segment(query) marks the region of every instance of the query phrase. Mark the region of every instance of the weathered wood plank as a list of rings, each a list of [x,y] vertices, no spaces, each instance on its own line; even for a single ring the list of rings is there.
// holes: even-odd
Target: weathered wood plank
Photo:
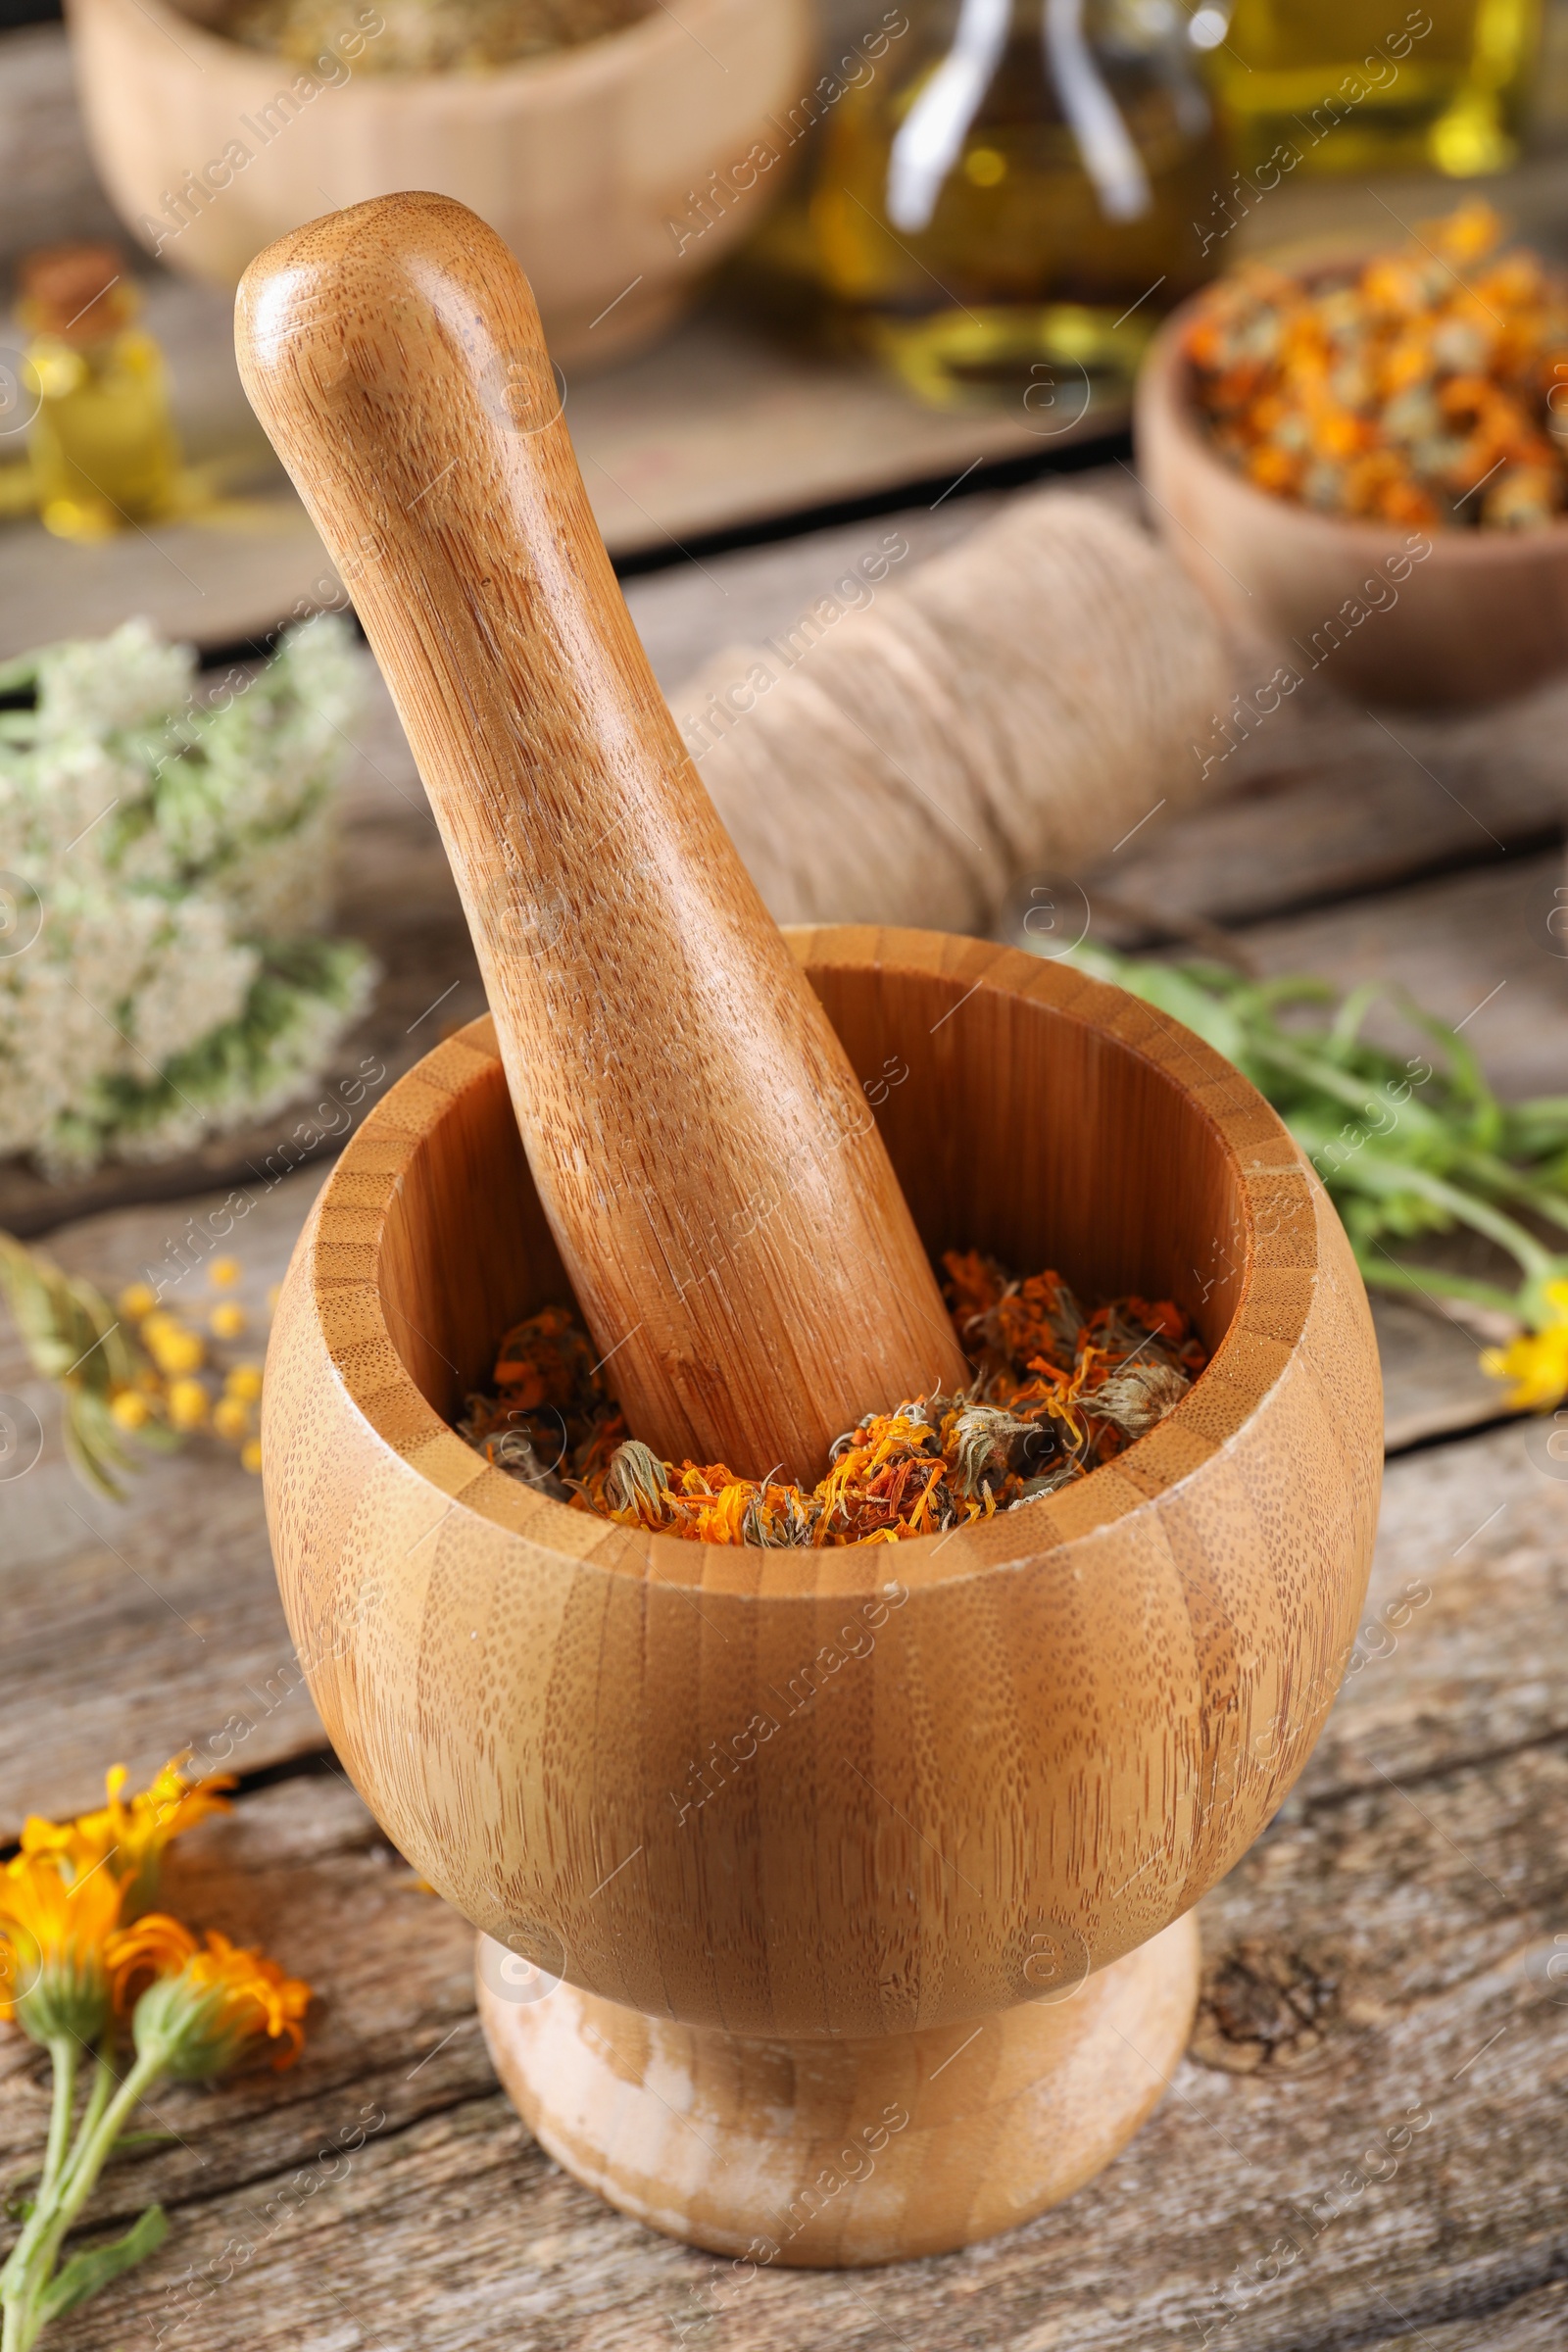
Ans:
[[[157,2100],[179,2142],[127,2163],[96,2209],[107,2224],[158,2193],[175,2215],[172,2239],[147,2270],[61,2328],[64,2352],[106,2352],[150,2331],[214,2352],[269,2344],[411,2352],[565,2352],[698,2343],[721,2352],[776,2352],[798,2343],[1101,2352],[1208,2343],[1252,2352],[1545,2346],[1562,2323],[1568,2206],[1560,2166],[1560,2110],[1568,2079],[1568,1997],[1546,1969],[1565,1944],[1568,1717],[1559,1651],[1568,1489],[1533,1469],[1522,1433],[1509,1430],[1394,1466],[1368,1619],[1388,1621],[1414,1574],[1432,1590],[1348,1685],[1305,1783],[1273,1830],[1201,1908],[1214,1994],[1160,2112],[1123,2158],[1068,2206],[986,2246],[869,2277],[777,2272],[747,2278],[615,2217],[546,2162],[493,2089],[471,2018],[466,1932],[392,1859],[353,1797],[334,1780],[293,1781],[265,1789],[174,1850],[168,1890],[175,1907],[268,1943],[321,1992],[306,2058],[294,2074]],[[0,2163],[10,2175],[36,2144],[43,2100],[30,2053],[1,2035]],[[1269,1988],[1270,1968],[1317,1988],[1309,2033]]]

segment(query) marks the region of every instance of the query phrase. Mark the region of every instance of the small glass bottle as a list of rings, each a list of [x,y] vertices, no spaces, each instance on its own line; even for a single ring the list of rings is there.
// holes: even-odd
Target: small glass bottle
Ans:
[[[113,247],[74,243],[28,255],[20,268],[20,316],[31,334],[25,357],[29,392],[38,404],[26,434],[35,501],[46,528],[59,537],[92,541],[172,513],[179,503],[180,454],[171,413],[166,364],[156,340],[132,323],[140,307],[140,296]]]
[[[891,46],[874,74],[850,89],[826,122],[810,205],[819,272],[827,290],[858,317],[863,335],[922,396],[945,406],[979,397],[1015,401],[1063,364],[1085,381],[1129,384],[1158,316],[1207,274],[1194,223],[1225,174],[1186,6],[1160,0],[905,0],[910,28]],[[1055,422],[1055,389],[1035,404]]]
[[[1502,170],[1515,161],[1542,27],[1541,0],[1391,0],[1385,13],[1369,11],[1362,0],[1204,0],[1193,20],[1194,38],[1209,52],[1210,74],[1230,128],[1236,162],[1247,174],[1271,162],[1286,171],[1363,174],[1434,169],[1464,177]]]

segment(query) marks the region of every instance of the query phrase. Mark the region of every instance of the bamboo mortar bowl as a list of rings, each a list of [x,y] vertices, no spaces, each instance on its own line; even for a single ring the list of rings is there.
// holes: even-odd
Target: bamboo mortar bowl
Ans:
[[[509,1324],[567,1291],[522,1152],[488,1018],[444,1042],[387,1095],[337,1161],[295,1251],[271,1336],[263,1425],[270,1521],[286,1611],[322,1720],[356,1786],[404,1855],[479,1929],[479,2008],[502,2082],[545,2148],[619,2208],[667,2232],[753,2262],[857,2265],[947,2250],[1010,2226],[1068,2195],[1115,2155],[1157,2101],[1189,2034],[1198,1984],[1195,1905],[1267,1824],[1306,1758],[1348,1657],[1369,1570],[1382,1459],[1379,1368],[1364,1294],[1337,1218],[1277,1117],[1228,1062],[1154,1008],[1061,966],[966,939],[845,929],[796,933],[790,942],[860,1074],[926,1247],[979,1247],[1021,1268],[1057,1265],[1083,1296],[1173,1296],[1195,1316],[1213,1360],[1177,1408],[1118,1460],[1054,1497],[939,1539],[811,1552],[696,1545],[627,1531],[558,1504],[484,1464],[448,1426]]]
[[[760,221],[789,167],[746,165],[756,141],[783,154],[788,131],[771,127],[812,86],[812,20],[808,0],[684,0],[677,11],[660,4],[621,31],[484,73],[369,74],[359,62],[383,21],[372,0],[348,5],[316,72],[225,36],[222,0],[70,0],[73,59],[92,159],[120,217],[170,269],[231,289],[260,249],[322,210],[412,186],[440,189],[473,207],[523,259],[548,328],[553,357],[575,373],[627,356],[656,338],[691,305],[712,266]],[[726,175],[720,197],[709,187],[713,173]]]

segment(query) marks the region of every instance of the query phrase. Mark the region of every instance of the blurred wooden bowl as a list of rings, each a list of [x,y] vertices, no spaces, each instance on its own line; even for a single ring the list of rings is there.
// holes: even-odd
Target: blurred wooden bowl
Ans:
[[[1197,405],[1184,340],[1202,297],[1174,312],[1150,350],[1138,386],[1135,420],[1138,471],[1168,548],[1225,621],[1246,634],[1274,641],[1301,675],[1318,672],[1343,695],[1390,704],[1455,706],[1481,704],[1520,694],[1568,665],[1568,520],[1536,532],[1413,528],[1327,515],[1256,488],[1231,467],[1212,446]]]
[[[91,152],[111,200],[144,245],[173,270],[231,288],[257,253],[278,236],[332,208],[409,188],[454,195],[489,220],[518,256],[533,287],[553,356],[566,367],[615,358],[654,337],[694,296],[705,272],[754,222],[786,174],[785,133],[773,126],[811,84],[810,0],[683,0],[678,16],[661,5],[623,31],[486,74],[371,75],[335,49],[313,75],[287,60],[235,43],[199,20],[217,13],[207,0],[68,0],[73,52]],[[780,155],[769,168],[745,161],[761,140]],[[716,171],[726,190],[695,204]],[[378,23],[370,0],[359,17]]]
[[[980,1247],[1018,1266],[1059,1265],[1086,1298],[1136,1291],[1182,1301],[1214,1352],[1202,1377],[1152,1433],[1077,1486],[938,1538],[814,1551],[693,1545],[575,1512],[484,1463],[450,1427],[510,1323],[567,1291],[529,1175],[488,1019],[441,1044],[372,1110],[330,1173],[293,1257],[270,1341],[263,1471],[282,1596],[314,1700],[344,1766],[401,1852],[480,1929],[480,2012],[502,2081],[543,2145],[613,2203],[662,2230],[757,2262],[858,2264],[946,2250],[1012,2225],[1070,2193],[1113,2156],[1157,2100],[1187,2039],[1198,1986],[1193,1907],[1270,1820],[1308,1754],[1351,1651],[1369,1567],[1383,1454],[1378,1361],[1364,1291],[1335,1212],[1277,1116],[1231,1064],[1162,1012],[1054,962],[932,933],[845,929],[797,933],[792,943],[858,1071],[892,1073],[877,1117],[926,1247]]]

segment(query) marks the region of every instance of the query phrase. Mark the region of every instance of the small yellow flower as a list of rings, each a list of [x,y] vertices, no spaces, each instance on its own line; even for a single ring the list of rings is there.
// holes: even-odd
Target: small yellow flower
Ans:
[[[209,1318],[209,1327],[217,1338],[230,1341],[240,1336],[247,1328],[248,1318],[244,1309],[237,1301],[222,1301],[213,1309]]]
[[[142,1326],[142,1337],[160,1371],[172,1378],[188,1374],[199,1368],[205,1360],[205,1344],[200,1334],[171,1314],[160,1313],[148,1318]]]
[[[201,1382],[193,1378],[178,1378],[171,1382],[167,1400],[170,1420],[174,1429],[188,1431],[204,1426],[209,1414],[209,1396]]]
[[[250,1421],[249,1407],[241,1400],[230,1396],[224,1396],[213,1407],[212,1420],[216,1435],[232,1442],[241,1441],[248,1433]]]
[[[303,2020],[312,1994],[308,1984],[285,1976],[279,1965],[257,1950],[238,1947],[218,1931],[207,1931],[204,1945],[182,1925],[167,1915],[151,1914],[110,1939],[107,1955],[117,2011],[130,2014],[138,2058],[156,2051],[163,2069],[182,2081],[202,2080],[225,2072],[271,2041],[281,2044],[272,2057],[273,2068],[280,2072],[296,2060],[305,2041]]]
[[[150,1417],[151,1407],[145,1395],[133,1388],[121,1390],[110,1401],[109,1410],[112,1418],[118,1427],[128,1432],[133,1432],[144,1426]]]
[[[139,1323],[156,1310],[157,1295],[147,1283],[133,1283],[120,1293],[117,1303],[121,1316],[126,1320]]]
[[[275,1312],[281,1294],[281,1285],[274,1284],[269,1288],[267,1295],[267,1304],[270,1312]]]
[[[263,1465],[262,1448],[259,1439],[253,1438],[246,1442],[241,1450],[240,1459],[242,1468],[251,1474],[260,1474]]]
[[[231,1255],[222,1255],[214,1260],[209,1271],[209,1280],[215,1288],[231,1288],[240,1280],[242,1272],[241,1262]]]
[[[226,1376],[224,1385],[227,1395],[245,1402],[254,1402],[262,1395],[263,1379],[262,1367],[254,1363],[242,1363],[233,1367]]]
[[[1524,1410],[1548,1410],[1568,1396],[1568,1279],[1546,1283],[1544,1295],[1552,1312],[1550,1321],[1539,1332],[1522,1334],[1503,1348],[1485,1350],[1481,1357],[1482,1370],[1494,1377],[1514,1383],[1505,1401],[1514,1408]]]
[[[23,1851],[0,1871],[0,2017],[14,2018],[31,2037],[42,2042],[67,2034],[90,2044],[100,2035],[109,2012],[110,1987],[106,1968],[106,1944],[121,1916],[122,1885],[110,1869],[102,1867],[77,1876],[59,1853]]]

